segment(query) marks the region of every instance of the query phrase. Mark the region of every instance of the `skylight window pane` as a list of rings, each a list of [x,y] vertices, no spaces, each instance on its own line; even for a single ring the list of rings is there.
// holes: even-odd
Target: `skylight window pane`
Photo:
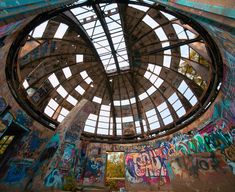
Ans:
[[[164,81],[160,78],[158,78],[156,82],[154,84],[158,89],[162,84]]]
[[[86,71],[82,71],[80,74],[83,79],[87,78],[88,76],[88,75]]]
[[[60,113],[61,115],[66,116],[69,114],[69,111],[63,107]]]
[[[130,98],[130,100],[131,104],[135,104],[136,103],[136,99],[134,97]]]
[[[129,7],[132,7],[141,11],[146,12],[149,8],[145,6],[138,5],[132,4],[128,4]]]
[[[148,118],[148,122],[151,123],[158,121],[158,119],[156,115],[153,116]]]
[[[50,82],[54,88],[58,85],[59,85],[59,81],[54,73],[53,74],[48,77],[48,78]]]
[[[25,79],[23,83],[23,86],[26,90],[29,86],[28,81]]]
[[[34,29],[33,37],[36,38],[41,38],[42,37],[48,23],[48,21],[46,21],[44,22]]]
[[[179,39],[188,39],[184,31],[184,28],[181,26],[177,24],[173,24],[173,26]]]
[[[189,58],[189,49],[188,45],[183,45],[185,46],[180,46],[181,56],[182,57]]]
[[[76,100],[73,96],[69,95],[66,99],[68,102],[75,106],[77,104],[78,100]]]
[[[164,102],[157,107],[157,108],[159,112],[160,112],[167,108],[167,106],[165,102]]]
[[[151,86],[147,91],[148,95],[152,95],[157,89],[153,86]]]
[[[164,110],[165,111],[160,112],[161,117],[164,118],[171,114],[168,108]]]
[[[81,54],[76,54],[76,63],[83,62],[83,55]]]
[[[62,39],[68,28],[69,27],[65,24],[61,23],[60,24],[54,36],[54,38],[57,38]]]
[[[121,118],[120,117],[116,117],[116,123],[121,123]]]
[[[194,95],[190,88],[188,88],[184,94],[185,98],[186,97],[189,101],[193,95]]]
[[[57,91],[64,99],[68,94],[68,92],[63,88],[64,87],[60,85],[57,90]]]
[[[65,117],[61,115],[59,115],[57,119],[57,121],[61,123],[64,119]]]
[[[162,67],[158,66],[155,66],[154,71],[153,72],[157,75],[159,75],[161,71]]]
[[[194,106],[198,101],[196,97],[197,96],[193,96],[190,100],[191,105]]]
[[[117,130],[117,135],[122,135],[122,130]]]
[[[153,73],[149,80],[150,82],[154,84],[158,77],[155,75]]]
[[[178,88],[179,92],[180,91],[183,95],[184,93],[188,87],[188,86],[185,82],[184,80],[183,80]]]
[[[54,115],[54,110],[52,109],[48,106],[44,109],[44,113],[48,115],[50,117],[52,117],[53,113]]]
[[[108,116],[110,116],[110,112],[108,111],[102,111],[101,109],[100,114],[102,116],[110,117]]]
[[[186,32],[188,36],[189,39],[193,39],[197,36],[195,34],[188,30],[186,30]]]
[[[176,93],[173,93],[168,99],[168,100],[172,105],[178,98],[178,97]]]
[[[180,100],[177,100],[173,105],[173,107],[175,110],[176,112],[181,106],[182,108],[182,102],[181,104]]]
[[[171,20],[176,19],[174,16],[164,12],[160,11],[168,20]]]
[[[108,129],[102,129],[98,128],[97,130],[97,134],[109,135],[108,134]]]
[[[102,98],[100,98],[96,96],[94,96],[92,101],[100,104],[102,103]]]
[[[89,84],[93,82],[91,78],[89,77],[88,76],[85,80],[86,83]]]
[[[142,93],[140,96],[139,94],[139,98],[141,101],[147,98],[148,96],[146,92]]]
[[[49,104],[48,102],[48,107],[49,105],[52,109],[56,110],[59,105],[54,99],[50,99]]]
[[[123,117],[123,123],[128,122],[133,122],[134,118],[133,120],[133,116],[126,116],[128,117]]]
[[[168,116],[167,118],[163,119],[164,124],[167,125],[173,122],[173,120],[172,116]]]
[[[72,74],[70,68],[71,67],[65,67],[67,68],[63,68],[63,72],[65,76],[67,79],[72,76]]]
[[[183,106],[182,108],[181,108],[177,111],[176,112],[179,117],[181,117],[186,114],[186,112]]]
[[[84,130],[85,132],[94,133],[95,133],[95,127],[92,127],[85,125]]]
[[[123,106],[127,105],[131,105],[130,104],[129,100],[121,100],[121,105]]]
[[[98,127],[104,129],[108,129],[109,127],[109,123],[106,123],[98,122]]]
[[[94,114],[90,114],[88,117],[88,119],[90,119],[96,121],[98,117],[98,116]]]
[[[155,29],[155,32],[158,37],[160,40],[160,41],[164,41],[168,40],[168,39],[164,31],[160,26],[159,28]]]
[[[80,95],[83,95],[85,91],[79,84],[75,89]]]
[[[93,121],[88,119],[86,122],[86,126],[87,125],[94,127],[96,126],[96,121]]]
[[[170,68],[171,62],[171,56],[168,56],[164,55],[163,64],[164,66]]]
[[[159,25],[156,21],[147,14],[143,19],[143,20],[147,25],[153,29],[154,28],[158,27]]]
[[[150,116],[156,115],[156,113],[155,109],[152,109],[148,111],[147,110],[146,115],[148,117],[152,117]]]
[[[114,106],[120,106],[120,101],[119,100],[115,100],[114,102]]]
[[[110,111],[110,105],[101,105],[101,110],[103,110]]]
[[[148,79],[150,78],[151,74],[150,72],[146,71],[144,75],[145,78]]]
[[[117,122],[116,127],[119,131],[120,130],[122,129],[122,124],[118,123]]]
[[[151,124],[150,125],[150,129],[153,130],[159,128],[160,126],[159,122],[155,122]]]
[[[141,133],[141,128],[136,128],[136,133],[139,134]]]
[[[99,121],[109,123],[109,117],[100,116],[99,119]]]
[[[152,71],[150,72],[154,72],[154,69],[155,65],[153,64],[148,64],[148,66],[147,70]]]

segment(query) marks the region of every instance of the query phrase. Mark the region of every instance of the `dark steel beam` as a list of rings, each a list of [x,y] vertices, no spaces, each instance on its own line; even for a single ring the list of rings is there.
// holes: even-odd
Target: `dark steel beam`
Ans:
[[[156,54],[160,52],[162,52],[169,49],[173,49],[178,47],[192,43],[202,40],[202,37],[198,36],[200,37],[196,37],[198,38],[188,40],[181,42],[168,46],[152,51],[149,52],[144,55],[149,55]]]
[[[99,5],[100,4],[95,4],[97,5],[92,5],[93,8],[99,20],[104,31],[110,46],[112,55],[114,59],[114,60],[117,70],[118,74],[120,71],[120,69],[117,57],[115,48],[114,47],[114,46],[109,29],[105,20],[104,12],[101,9]]]

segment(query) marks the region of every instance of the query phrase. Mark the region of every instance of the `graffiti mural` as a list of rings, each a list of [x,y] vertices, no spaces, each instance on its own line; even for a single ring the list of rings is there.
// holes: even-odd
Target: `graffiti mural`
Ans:
[[[41,148],[43,144],[44,143],[49,139],[42,137],[42,132],[38,131],[40,130],[34,130],[36,131],[32,131],[24,137],[23,138],[17,147],[17,156],[23,158],[29,158],[33,159],[38,158],[40,151],[41,153]]]
[[[146,183],[151,184],[159,182],[160,180],[167,184],[168,184],[170,180],[169,179],[168,173],[166,165],[166,156],[167,154],[163,150],[159,149],[151,149],[153,150],[148,150],[144,152],[136,153],[127,153],[125,157],[126,175],[128,181],[132,183]]]
[[[100,154],[102,155],[97,155],[91,158],[88,158],[85,171],[84,182],[86,184],[104,184],[105,167],[106,163],[106,154]]]
[[[44,184],[45,186],[49,187],[62,188],[62,177],[59,170],[57,169],[53,169],[45,179]]]
[[[28,128],[32,126],[32,118],[27,115],[26,112],[22,111],[24,110],[18,109],[16,112],[16,122],[17,122],[21,125],[25,127],[29,127]]]
[[[6,174],[5,178],[3,180],[4,182],[9,183],[18,183],[22,182],[22,181],[28,174],[32,166],[33,162],[29,160],[24,159],[20,160],[16,160],[11,160],[10,164],[9,162],[9,167]]]
[[[74,144],[66,143],[64,148],[64,152],[61,159],[60,166],[59,164],[60,169],[64,170],[68,170],[67,171],[73,167],[75,158],[75,146]]]

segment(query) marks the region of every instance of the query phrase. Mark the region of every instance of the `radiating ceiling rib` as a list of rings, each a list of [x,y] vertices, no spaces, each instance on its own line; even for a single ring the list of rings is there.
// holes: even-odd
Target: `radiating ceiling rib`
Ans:
[[[102,104],[104,101],[104,99],[103,99],[107,90],[104,88],[102,98],[101,96],[102,100],[101,104],[99,104],[99,107],[97,111],[100,112]],[[98,117],[96,122],[95,133],[96,135],[97,133],[97,131],[100,117],[100,113],[97,114]],[[109,128],[107,129],[110,129],[110,125]],[[97,87],[97,89],[96,92],[98,89]],[[94,95],[96,95],[95,93]]]
[[[160,124],[160,128],[157,130],[161,130],[161,127],[164,127],[163,119],[162,118],[159,111],[158,112],[157,107],[155,103],[152,98],[152,96],[148,94],[148,93],[144,87],[140,82],[141,81],[136,82],[138,83],[148,96],[148,97],[153,104],[154,108],[156,112],[156,114],[158,118]],[[151,131],[150,127],[148,127],[149,131]],[[148,120],[148,118],[146,117],[147,122]],[[155,88],[158,90],[156,87]]]
[[[61,83],[49,91],[48,90],[47,95],[55,96],[53,95],[56,93],[57,89],[60,85],[64,87],[64,83],[69,82],[69,81],[74,79],[77,75],[80,75],[80,70],[79,72],[75,74],[68,79],[65,79],[61,82],[59,82]],[[37,106],[41,106],[43,104],[44,100],[41,100],[37,105]],[[80,85],[83,81],[84,83],[84,79],[83,79],[77,83],[74,88],[75,91],[75,87],[79,84]],[[88,86],[89,88],[91,87],[89,86]],[[99,78],[102,79],[104,78]],[[86,90],[87,92],[87,89]]]
[[[163,26],[167,25],[172,23],[172,21],[167,21],[169,22],[166,22],[150,30],[142,35],[133,42],[133,46],[134,45],[137,43],[143,38],[147,36],[155,30],[162,27]],[[177,19],[173,20],[175,21],[179,20]]]
[[[144,136],[144,128],[142,120],[143,119],[142,116],[141,109],[139,105],[140,99],[139,101],[138,94],[138,93],[136,89],[136,80],[134,76],[136,76],[133,73],[133,71],[129,72],[131,73],[130,76],[131,74],[131,79],[130,79],[127,77],[128,80],[131,85],[134,92],[135,99],[136,101],[136,105],[138,117],[140,123],[141,131],[141,135]]]
[[[88,86],[85,90],[85,92],[83,96],[82,94],[81,97],[83,97],[89,100],[92,100],[92,98],[90,98],[87,96],[84,95],[89,91],[88,90],[92,88],[93,90],[94,88],[95,87]],[[68,90],[66,89],[68,93],[69,96],[73,91],[74,91],[76,86],[79,85],[80,85],[80,83],[84,81],[82,81],[79,83],[75,85],[70,86],[72,87],[72,86],[74,87],[70,89],[72,90]],[[102,78],[97,79],[97,85],[98,85],[105,79],[101,77]],[[96,86],[96,90],[94,92],[94,96],[95,94],[98,90],[100,87],[98,86]],[[60,103],[62,106],[65,101],[67,97],[65,98],[64,98],[62,102]]]
[[[120,69],[116,53],[116,50],[115,50],[113,42],[110,34],[109,29],[106,22],[104,17],[104,13],[102,13],[102,11],[99,5],[97,4],[92,6],[100,22],[105,33],[107,39],[109,43],[109,45],[111,49],[111,53],[114,59],[114,60],[118,74],[120,71]]]
[[[130,101],[130,100],[131,96],[130,98],[129,91],[131,90],[128,91],[126,84],[124,80],[124,78],[125,76],[128,82],[129,82],[127,77],[126,77],[127,75],[124,76],[123,74],[122,77],[121,75],[122,81],[124,85],[126,91],[127,97],[128,95],[129,105],[131,109],[131,112],[134,119],[134,114],[132,105]],[[133,124],[135,128],[135,134],[136,132],[136,126],[134,122],[133,123]]]
[[[36,84],[47,77],[51,74],[62,70],[61,66],[60,68],[58,68],[45,74],[29,85],[29,87],[34,87],[32,86],[38,85]],[[67,81],[72,78],[75,77],[77,76],[75,75],[79,75],[81,71],[77,72],[79,73],[74,73],[70,78],[66,79]],[[92,65],[86,68],[87,69],[94,68],[94,66]],[[69,66],[73,66],[71,65],[66,65]],[[96,67],[98,68],[97,65]]]
[[[163,47],[159,49],[152,51],[151,51],[147,53],[142,55],[151,55],[156,54],[160,52],[165,51],[169,49],[172,49],[185,45],[195,42],[202,40],[202,39],[200,36],[194,39],[187,40],[179,43],[174,44],[169,46]]]
[[[113,128],[115,134],[113,135],[116,136],[116,113],[115,108],[113,102],[113,92],[112,88],[109,83],[109,80],[104,67],[103,65],[100,57],[91,39],[85,31],[83,27],[77,18],[75,17],[77,21],[77,25],[75,25],[78,31],[80,36],[84,39],[84,41],[88,43],[88,44],[92,49],[95,54],[96,57],[98,62],[101,66],[102,68],[103,74],[105,77],[105,81],[108,91],[108,93],[111,105],[111,111],[112,111],[114,127]]]

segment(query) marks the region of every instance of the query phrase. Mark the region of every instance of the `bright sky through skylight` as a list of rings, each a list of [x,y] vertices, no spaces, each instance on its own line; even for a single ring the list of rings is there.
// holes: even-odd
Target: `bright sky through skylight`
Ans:
[[[60,24],[54,36],[54,38],[57,38],[62,39],[68,28],[69,27],[65,24],[61,23]]]
[[[48,23],[48,21],[46,21],[44,22],[34,29],[33,36],[35,38],[41,38],[42,37]]]

